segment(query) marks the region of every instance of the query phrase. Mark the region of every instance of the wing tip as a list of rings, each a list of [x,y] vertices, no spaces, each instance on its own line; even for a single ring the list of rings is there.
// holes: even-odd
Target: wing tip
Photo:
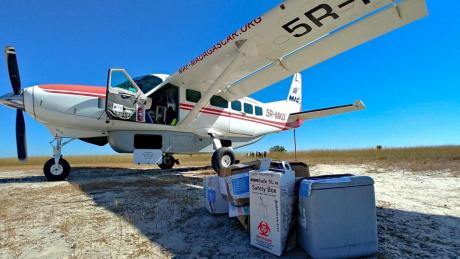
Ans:
[[[360,109],[361,110],[366,109],[366,107],[364,103],[362,103],[364,102],[360,100],[356,100],[354,105],[355,107]]]

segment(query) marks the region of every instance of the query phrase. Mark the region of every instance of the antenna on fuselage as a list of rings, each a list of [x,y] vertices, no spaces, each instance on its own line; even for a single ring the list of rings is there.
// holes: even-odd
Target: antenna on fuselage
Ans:
[[[296,129],[293,130],[294,136],[294,150],[295,160],[297,163],[297,152],[296,137]]]

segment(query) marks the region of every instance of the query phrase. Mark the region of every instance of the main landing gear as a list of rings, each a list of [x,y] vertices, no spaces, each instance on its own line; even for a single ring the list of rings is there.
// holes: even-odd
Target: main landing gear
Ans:
[[[230,147],[222,147],[221,141],[211,135],[215,152],[213,153],[211,161],[213,169],[217,172],[222,168],[226,168],[231,166],[235,161],[235,155],[232,148]]]
[[[234,153],[231,148],[223,147],[218,149],[213,153],[212,158],[211,160],[213,169],[217,172],[222,168],[226,168],[230,166],[234,163],[235,159],[235,157]]]
[[[174,158],[171,154],[164,154],[162,159],[162,163],[158,164],[158,166],[162,169],[172,169],[175,164],[179,164],[179,161]]]
[[[50,143],[53,149],[53,158],[52,158],[46,162],[43,169],[45,177],[50,181],[60,181],[64,180],[69,176],[71,169],[70,164],[66,160],[62,158],[62,153],[61,151],[63,146],[69,143],[75,139],[70,139],[62,143],[62,137],[55,137]]]

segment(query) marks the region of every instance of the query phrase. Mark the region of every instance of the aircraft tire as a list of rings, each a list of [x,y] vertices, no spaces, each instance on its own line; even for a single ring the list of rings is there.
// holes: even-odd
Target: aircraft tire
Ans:
[[[226,168],[233,164],[235,160],[235,156],[233,150],[229,148],[225,147],[221,148],[220,148],[214,152],[212,156],[212,161],[211,159],[213,169],[217,172],[222,168]]]
[[[45,177],[50,181],[62,181],[66,179],[69,175],[71,170],[70,164],[64,159],[62,158],[61,157],[58,163],[59,164],[55,164],[54,157],[46,162],[43,169]]]
[[[175,163],[175,160],[173,156],[168,154],[164,156],[161,164],[157,165],[162,169],[164,170],[171,169],[172,169]]]

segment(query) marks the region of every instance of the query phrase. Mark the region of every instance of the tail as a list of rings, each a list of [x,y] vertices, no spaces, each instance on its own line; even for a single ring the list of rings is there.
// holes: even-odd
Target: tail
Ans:
[[[296,73],[293,78],[289,92],[286,102],[287,107],[287,111],[290,113],[294,113],[302,111],[302,77],[300,73]]]

